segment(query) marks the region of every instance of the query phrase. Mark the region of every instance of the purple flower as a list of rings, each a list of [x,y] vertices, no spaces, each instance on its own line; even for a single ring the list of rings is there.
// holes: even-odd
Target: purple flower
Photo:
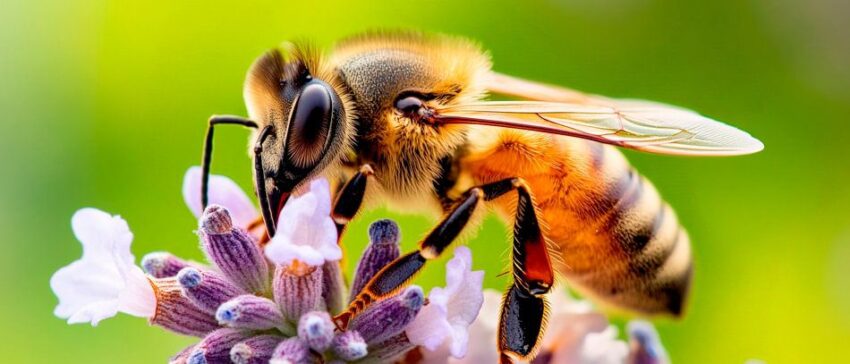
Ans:
[[[211,180],[211,204],[202,214],[191,190],[197,185],[198,169],[192,168],[187,174],[184,184],[186,201],[199,218],[198,236],[211,265],[188,262],[163,251],[147,255],[142,263],[145,271],[135,265],[129,248],[132,236],[124,220],[94,209],[82,209],[74,217],[72,227],[84,247],[83,257],[55,274],[50,283],[60,300],[55,313],[71,322],[96,322],[120,312],[148,318],[150,323],[176,333],[200,337],[201,341],[170,358],[175,363],[349,362],[353,361],[378,362],[397,360],[417,346],[407,338],[406,331],[421,312],[430,312],[433,317],[443,319],[439,338],[429,337],[437,344],[452,337],[464,339],[466,327],[474,318],[481,301],[481,272],[470,273],[471,255],[466,248],[458,248],[458,256],[449,263],[448,288],[433,290],[428,305],[420,286],[410,286],[391,296],[378,299],[353,319],[345,332],[337,332],[331,318],[340,312],[368,279],[398,255],[399,228],[392,220],[381,220],[370,229],[370,243],[354,279],[359,285],[352,290],[346,289],[339,264],[342,254],[337,242],[336,226],[330,217],[330,193],[327,180],[316,180],[284,207],[279,232],[263,251],[258,240],[245,231],[257,213],[235,184],[225,177],[213,176]],[[233,215],[226,206],[232,207],[240,215]]]

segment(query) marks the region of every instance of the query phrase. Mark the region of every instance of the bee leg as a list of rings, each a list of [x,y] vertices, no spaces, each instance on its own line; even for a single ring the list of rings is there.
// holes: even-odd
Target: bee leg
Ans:
[[[365,194],[368,178],[375,173],[369,164],[364,164],[356,174],[349,179],[337,194],[331,215],[336,225],[338,233],[338,242],[340,241],[346,226],[358,212],[360,208]]]
[[[484,193],[481,188],[475,187],[466,192],[460,203],[455,206],[438,225],[421,241],[419,249],[401,256],[383,268],[367,283],[345,311],[334,318],[334,322],[341,331],[347,327],[349,321],[369,305],[381,298],[394,294],[409,284],[425,264],[429,260],[437,258],[454,240],[468,223],[473,213],[484,197]]]
[[[500,317],[498,340],[501,363],[511,363],[513,358],[529,362],[535,355],[545,328],[548,306],[545,297],[554,283],[554,275],[548,249],[541,230],[534,203],[529,188],[521,178],[511,178],[483,186],[488,201],[499,197],[512,190],[517,192],[517,209],[514,222],[512,263],[513,281],[504,297]]]
[[[208,121],[208,128],[206,134],[202,162],[201,200],[202,210],[206,208],[208,204],[208,183],[210,171],[213,146],[214,126],[220,124],[242,125],[243,126],[256,129],[258,126],[255,122],[241,117],[225,115],[219,116],[214,114]]]

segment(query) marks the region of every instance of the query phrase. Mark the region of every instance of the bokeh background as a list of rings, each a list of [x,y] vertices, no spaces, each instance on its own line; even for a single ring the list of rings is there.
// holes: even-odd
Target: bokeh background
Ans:
[[[53,271],[79,257],[80,247],[71,234],[69,219],[77,207],[94,206],[126,217],[135,234],[134,254],[166,249],[199,260],[193,219],[179,195],[183,172],[199,161],[206,117],[214,113],[245,114],[240,88],[246,68],[258,54],[286,39],[306,38],[326,47],[339,38],[373,28],[410,28],[469,36],[490,49],[498,71],[612,96],[647,98],[685,106],[743,128],[764,141],[767,150],[754,156],[723,159],[695,159],[627,153],[635,165],[648,176],[676,209],[695,242],[696,276],[689,313],[683,321],[660,321],[656,324],[675,363],[740,363],[752,357],[776,363],[845,362],[850,352],[850,169],[850,45],[847,41],[848,2],[840,0],[724,0],[702,1],[612,0],[354,2],[264,1],[224,5],[216,1],[4,0],[0,14],[0,316],[3,362],[159,363],[191,341],[148,326],[140,319],[120,315],[95,328],[85,325],[69,326],[51,314],[56,301],[47,283]],[[476,266],[487,270],[487,286],[502,288],[506,229],[491,217],[472,242]],[[247,190],[251,185],[245,131],[235,128],[218,132],[214,171],[234,177]],[[386,215],[401,221],[408,248],[431,226],[427,219],[376,211],[363,215],[348,234],[349,252],[360,252],[368,222]],[[425,286],[443,283],[442,272],[434,268],[419,280]]]

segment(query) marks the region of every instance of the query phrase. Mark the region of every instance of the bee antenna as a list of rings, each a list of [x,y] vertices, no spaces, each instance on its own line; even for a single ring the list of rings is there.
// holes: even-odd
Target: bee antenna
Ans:
[[[238,116],[222,115],[213,115],[208,121],[208,127],[206,135],[202,160],[201,200],[202,210],[206,209],[208,202],[208,186],[213,148],[213,143],[214,129],[215,125],[221,124],[240,125],[251,128],[258,128],[257,124],[250,120]]]

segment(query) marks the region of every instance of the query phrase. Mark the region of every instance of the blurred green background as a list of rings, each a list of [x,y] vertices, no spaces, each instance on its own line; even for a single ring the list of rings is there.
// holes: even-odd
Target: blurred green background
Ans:
[[[185,257],[199,258],[192,217],[179,195],[183,172],[199,162],[206,117],[214,113],[246,114],[240,92],[244,74],[256,55],[286,39],[308,38],[323,46],[362,30],[383,27],[437,31],[472,37],[491,50],[497,71],[613,96],[646,98],[686,106],[745,129],[766,143],[766,151],[753,156],[724,159],[693,159],[627,153],[636,166],[653,181],[678,212],[693,239],[697,275],[688,316],[683,321],[660,321],[657,325],[675,363],[740,363],[752,357],[772,363],[847,362],[850,336],[850,132],[850,43],[846,42],[849,3],[839,0],[664,1],[660,0],[436,1],[369,3],[264,1],[222,6],[209,1],[43,1],[4,0],[0,18],[0,230],[2,234],[0,320],[4,362],[159,363],[189,342],[126,315],[103,322],[99,327],[69,326],[51,314],[56,303],[47,279],[58,268],[78,258],[81,250],[70,229],[70,217],[77,208],[91,205],[126,217],[135,234],[134,254],[167,249]],[[492,217],[472,244],[477,267],[487,269],[487,286],[501,289],[506,230]],[[218,133],[214,171],[231,176],[248,190],[251,168],[246,153],[246,132],[235,128]],[[431,226],[423,217],[392,215],[401,221],[408,248]],[[388,213],[374,210],[356,222],[348,237],[349,251],[361,251],[367,223]],[[442,283],[442,272],[434,268],[419,281],[426,285]]]

